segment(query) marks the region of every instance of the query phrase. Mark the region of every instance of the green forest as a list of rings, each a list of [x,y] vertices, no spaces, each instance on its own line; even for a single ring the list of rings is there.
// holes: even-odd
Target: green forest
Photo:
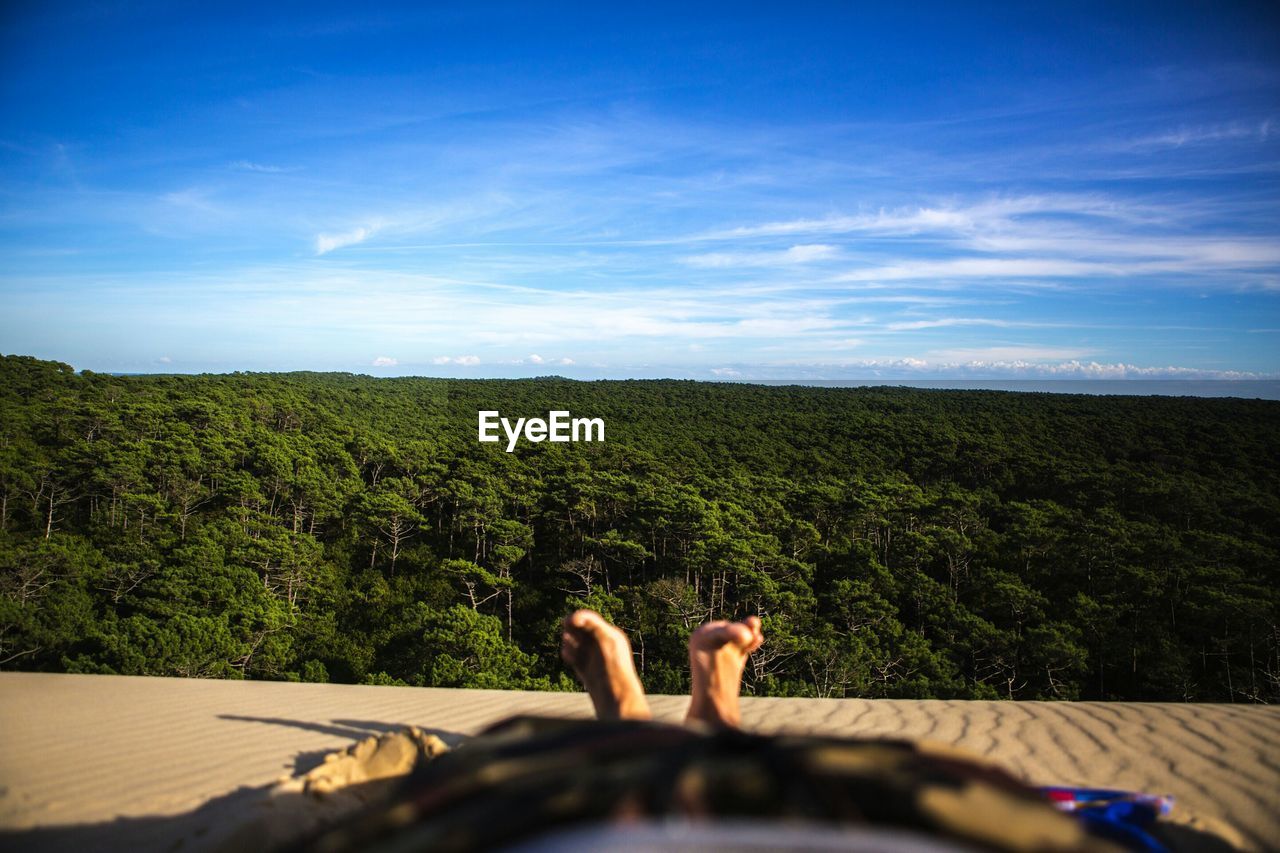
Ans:
[[[596,608],[629,632],[645,688],[658,694],[687,691],[686,637],[704,620],[760,614],[768,642],[750,661],[743,690],[754,695],[1275,702],[1280,695],[1280,402],[1248,400],[641,381],[380,379],[337,373],[115,376],[24,357],[0,358],[0,669],[490,688],[575,689],[558,656],[560,618],[578,605]],[[478,410],[528,418],[561,409],[607,422],[604,443],[478,443]]]

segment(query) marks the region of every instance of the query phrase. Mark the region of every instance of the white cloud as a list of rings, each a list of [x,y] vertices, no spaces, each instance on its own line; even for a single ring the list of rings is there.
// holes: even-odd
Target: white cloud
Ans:
[[[1035,258],[960,258],[942,261],[917,261],[870,267],[842,274],[836,277],[836,281],[850,282],[854,281],[863,282],[928,279],[941,280],[964,278],[1041,278],[1122,275],[1126,270],[1116,265],[1061,259]]]
[[[171,357],[166,355],[158,358],[157,361],[163,364],[170,364],[172,361]]]
[[[834,282],[988,278],[993,280],[1095,277],[1119,278],[1168,274],[1253,273],[1280,264],[1280,247],[1272,236],[1231,235],[1199,236],[1195,235],[1215,213],[1211,206],[1144,204],[1098,194],[1048,194],[990,198],[978,201],[883,210],[871,213],[776,221],[695,235],[685,241],[759,241],[799,235],[848,235],[875,241],[859,244],[867,264],[835,278]],[[816,257],[839,258],[841,249],[823,243],[798,246],[786,251],[740,251],[707,253],[680,259],[687,265],[706,267],[781,265],[788,257],[803,262],[805,246],[825,247]],[[1237,275],[1230,283],[1237,287],[1241,279]],[[886,249],[882,240],[895,241]]]
[[[835,256],[838,252],[835,246],[824,244],[795,245],[786,250],[784,257],[788,263],[806,263],[829,258]]]
[[[1213,206],[1142,204],[1097,194],[1049,194],[991,198],[972,202],[901,208],[861,214],[777,221],[694,235],[687,241],[749,241],[801,235],[848,235],[873,241],[865,244],[866,266],[836,277],[835,282],[970,279],[1118,278],[1170,274],[1251,273],[1280,265],[1280,246],[1272,236],[1230,235],[1200,236],[1196,234],[1215,214]],[[715,252],[680,259],[688,266],[715,267],[778,265],[799,246],[785,252],[753,251]],[[825,244],[811,244],[831,250],[822,257],[840,257],[839,248]],[[895,241],[887,250],[882,240]]]
[[[825,244],[806,244],[793,246],[782,251],[711,253],[689,256],[682,259],[684,263],[690,266],[706,268],[758,267],[798,265],[831,259],[838,255],[837,247]]]
[[[1109,146],[1115,149],[1135,151],[1150,150],[1165,148],[1179,148],[1191,145],[1246,139],[1253,139],[1263,143],[1269,138],[1271,130],[1271,120],[1266,120],[1255,125],[1242,123],[1192,126],[1182,126],[1175,129],[1119,142]]]
[[[982,359],[959,361],[902,357],[828,363],[799,363],[760,365],[754,369],[746,368],[742,371],[753,378],[883,379],[890,381],[894,379],[1052,379],[1111,380],[1140,379],[1229,380],[1275,379],[1279,374],[1265,374],[1243,371],[1206,369],[1176,366],[1146,367],[1121,362],[1107,363],[1074,359],[1058,362],[1046,362],[1018,359]]]
[[[349,231],[338,233],[320,233],[315,238],[315,253],[320,256],[340,248],[361,243],[374,234],[379,228],[375,225],[356,227]]]
[[[377,367],[391,367],[399,365],[398,359],[387,356],[378,356],[372,361],[372,366]]]
[[[168,205],[181,211],[185,214],[196,214],[206,218],[210,217],[221,218],[227,214],[226,210],[212,200],[208,191],[198,188],[190,188],[167,193],[162,196],[162,200]]]
[[[218,192],[219,188],[193,186],[145,198],[127,193],[109,194],[113,199],[112,215],[133,219],[144,232],[162,237],[201,240],[216,239],[230,228],[234,228],[246,219],[243,211],[239,209],[233,196],[225,192]]]
[[[230,168],[238,170],[265,173],[279,173],[289,171],[282,167],[266,164],[260,164],[245,160],[238,160],[229,164]]]
[[[573,365],[576,363],[573,359],[566,357],[560,359],[558,363],[565,366]]]
[[[1241,371],[1227,371],[1173,366],[1145,367],[1122,363],[1081,362],[1075,359],[1057,364],[1030,364],[1016,363],[1005,366],[1009,369],[1037,376],[1058,378],[1101,379],[1208,379],[1215,380],[1268,378],[1263,374]]]
[[[1031,345],[1011,345],[973,348],[961,348],[940,350],[930,354],[937,358],[948,361],[958,361],[972,363],[999,362],[1033,362],[1053,360],[1076,359],[1088,355],[1090,351],[1069,347],[1047,347]]]
[[[732,368],[725,367],[723,368],[712,368],[710,372],[714,375],[719,376],[734,377],[741,376],[741,372],[739,370]]]
[[[527,358],[528,361],[534,364],[543,364],[545,360],[543,357],[537,354],[530,354]]]
[[[1099,195],[1050,195],[1001,196],[964,204],[904,207],[867,213],[777,221],[710,232],[691,238],[697,240],[730,240],[748,238],[787,236],[801,234],[838,234],[861,233],[883,236],[909,236],[931,233],[966,232],[1001,226],[1018,217],[1050,214],[1095,217],[1110,219],[1131,219],[1141,214],[1140,210]]]
[[[856,338],[844,338],[817,342],[812,348],[826,350],[837,350],[852,349],[864,346],[866,342],[864,340]]]
[[[458,356],[454,359],[454,363],[459,365],[470,366],[478,365],[480,362],[480,358],[474,355]]]
[[[987,326],[1003,328],[1056,327],[1068,326],[1072,324],[1054,324],[1023,321],[1010,321],[998,319],[959,317],[946,317],[926,320],[906,321],[898,321],[887,323],[884,328],[894,331],[919,330],[933,328],[942,328],[962,326]]]
[[[1182,234],[1174,236],[1141,236],[1059,226],[1053,229],[1023,229],[975,237],[971,244],[977,250],[993,253],[1037,253],[1108,259],[1116,271],[1140,274],[1163,271],[1178,272],[1243,269],[1280,264],[1280,248],[1272,238],[1206,238]]]

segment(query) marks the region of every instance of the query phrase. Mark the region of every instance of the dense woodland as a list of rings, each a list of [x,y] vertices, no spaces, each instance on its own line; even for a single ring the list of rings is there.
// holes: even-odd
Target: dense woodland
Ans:
[[[558,619],[577,605],[593,606],[628,630],[649,692],[687,691],[685,643],[692,627],[709,618],[762,615],[768,641],[749,666],[744,690],[769,695],[1275,702],[1280,694],[1280,402],[1226,399],[1108,397],[892,388],[842,389],[653,381],[375,379],[343,373],[103,376],[25,357],[0,358],[0,669],[564,690],[573,686],[558,658]],[[558,408],[607,421],[605,443],[479,444],[475,416],[480,408],[528,418]]]

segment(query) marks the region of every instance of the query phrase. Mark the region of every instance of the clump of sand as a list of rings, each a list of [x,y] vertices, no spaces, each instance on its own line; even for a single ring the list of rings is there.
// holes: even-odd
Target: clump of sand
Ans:
[[[282,777],[277,786],[283,792],[300,792],[323,798],[345,792],[350,793],[354,786],[363,786],[358,790],[368,790],[369,786],[363,783],[389,780],[405,775],[421,762],[431,759],[450,749],[437,735],[424,733],[416,727],[409,727],[402,731],[369,737],[345,749],[327,754],[320,765],[300,777]]]
[[[255,806],[255,814],[220,846],[227,853],[266,853],[313,834],[369,805],[388,798],[401,780],[420,764],[430,760],[450,749],[437,735],[424,733],[415,726],[401,731],[368,737],[344,749],[326,754],[320,764],[303,775],[280,777]]]

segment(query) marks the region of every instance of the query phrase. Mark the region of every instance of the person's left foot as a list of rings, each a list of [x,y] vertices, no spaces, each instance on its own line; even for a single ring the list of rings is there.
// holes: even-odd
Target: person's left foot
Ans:
[[[739,696],[741,678],[748,656],[764,643],[761,620],[754,615],[741,622],[716,621],[703,624],[689,638],[689,652],[692,681],[691,701],[686,720],[701,722],[714,726],[737,728],[740,723]]]
[[[652,716],[634,665],[630,644],[625,634],[594,611],[583,609],[570,614],[563,622],[561,656],[571,666],[591,697],[598,718],[604,720],[627,719],[648,719]]]

